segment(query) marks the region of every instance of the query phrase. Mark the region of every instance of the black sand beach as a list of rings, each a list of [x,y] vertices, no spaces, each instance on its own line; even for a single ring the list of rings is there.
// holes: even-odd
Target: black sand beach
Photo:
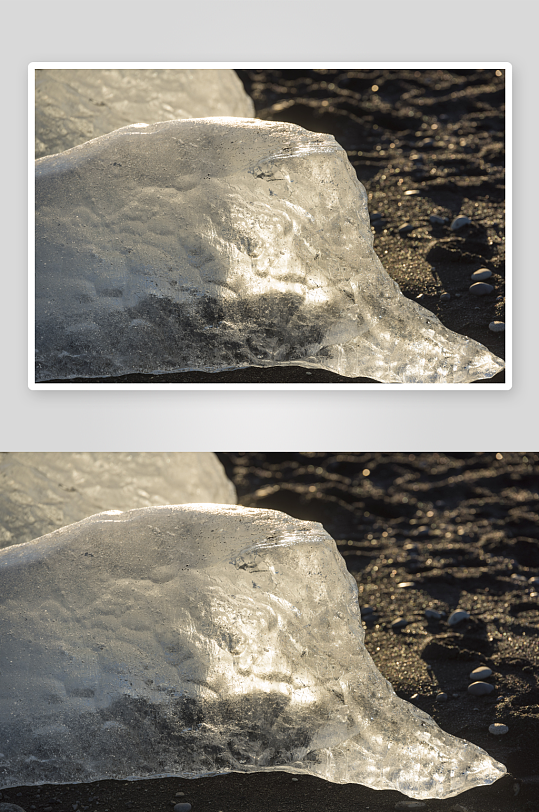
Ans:
[[[218,455],[237,488],[241,505],[281,510],[299,518],[318,521],[332,534],[358,584],[360,606],[372,606],[373,614],[365,619],[367,648],[383,675],[390,680],[397,694],[432,715],[443,729],[478,745],[507,766],[508,775],[491,785],[444,800],[422,802],[424,812],[533,812],[539,809],[539,730],[538,647],[539,591],[529,580],[539,577],[539,454],[450,453],[392,454],[262,454],[225,453]],[[297,782],[287,773],[263,773],[191,780],[175,778],[140,781],[104,781],[88,784],[3,789],[0,802],[16,803],[26,811],[65,812],[88,810],[95,812],[162,812],[183,801],[192,804],[192,812],[363,812],[388,812],[407,799],[396,792],[375,791],[356,785],[338,785],[302,775]],[[492,669],[492,694],[476,698],[467,693],[470,672],[482,664]],[[453,627],[447,624],[448,615],[459,607],[471,616]],[[495,721],[509,726],[507,734],[497,737],[488,732]],[[390,624],[400,616],[409,624],[395,632]],[[439,620],[424,617],[427,607],[443,613]],[[446,701],[435,698],[443,691]]]
[[[253,97],[257,118],[292,122],[313,131],[331,133],[344,148],[369,196],[369,209],[375,237],[374,247],[384,266],[405,295],[432,311],[449,329],[472,338],[503,359],[505,350],[504,332],[491,332],[489,323],[505,320],[505,173],[505,79],[503,70],[411,69],[335,70],[243,70],[237,70],[247,92]],[[293,367],[251,368],[219,373],[190,372],[161,375],[132,374],[113,378],[52,381],[62,383],[289,383],[309,385],[315,383],[374,383],[368,378],[348,378],[329,372]],[[479,298],[469,292],[472,272],[482,268],[492,271],[493,292]],[[449,227],[458,214],[467,216],[472,222],[455,231]],[[505,381],[504,372],[479,383],[499,383]],[[444,219],[444,223],[430,223],[431,214]]]

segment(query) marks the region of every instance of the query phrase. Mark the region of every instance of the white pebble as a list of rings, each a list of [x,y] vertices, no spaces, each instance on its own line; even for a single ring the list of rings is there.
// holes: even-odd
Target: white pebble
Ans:
[[[489,732],[494,735],[505,735],[508,731],[508,726],[501,723],[494,723],[489,726]]]
[[[481,681],[477,681],[470,684],[467,689],[469,694],[476,696],[480,696],[487,695],[494,691],[494,687],[492,684]]]
[[[470,224],[471,220],[467,216],[463,215],[458,215],[453,221],[450,226],[451,230],[457,230],[466,225]]]
[[[433,609],[426,609],[425,611],[425,615],[427,618],[436,619],[441,619],[442,615],[443,614],[438,611]]]
[[[475,271],[471,274],[471,278],[473,282],[484,281],[492,276],[492,271],[486,268],[482,268]]]
[[[490,323],[489,324],[489,329],[494,332],[504,332],[505,330],[505,323],[501,321],[494,321]]]
[[[448,617],[448,625],[452,626],[457,624],[466,619],[470,619],[470,615],[464,610],[456,610]]]
[[[481,296],[486,295],[490,293],[494,290],[493,286],[485,282],[475,282],[470,286],[469,291],[473,294],[477,296]]]
[[[469,675],[469,677],[472,681],[483,680],[491,676],[493,672],[492,669],[485,666],[481,666],[473,670]]]

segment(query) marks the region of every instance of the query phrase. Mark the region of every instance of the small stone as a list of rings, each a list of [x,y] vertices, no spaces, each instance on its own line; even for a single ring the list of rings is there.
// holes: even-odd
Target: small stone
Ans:
[[[445,702],[448,700],[448,696],[446,692],[441,692],[437,694],[436,699],[437,702]]]
[[[364,616],[370,615],[374,613],[374,608],[371,606],[363,606],[365,607],[361,607],[361,615]]]
[[[400,801],[395,805],[395,809],[399,812],[404,812],[407,810],[411,810],[422,809],[426,807],[425,803],[418,801]]]
[[[473,681],[482,680],[486,679],[492,675],[493,671],[489,668],[485,666],[482,666],[475,669],[469,674],[469,678]]]
[[[174,809],[173,807],[173,812],[190,812],[191,808],[191,804],[183,802],[181,803],[175,804]]]
[[[471,220],[467,216],[459,215],[453,221],[450,226],[451,230],[457,230],[466,225],[470,224]]]
[[[533,586],[539,586],[539,576],[534,576],[529,578],[529,584]]]
[[[371,213],[370,214],[370,222],[374,222],[382,220],[383,215],[379,212],[373,212]]]
[[[438,620],[442,618],[442,613],[436,610],[430,608],[425,610],[425,616],[430,619],[434,619]]]
[[[482,268],[475,271],[471,274],[471,278],[473,282],[477,282],[486,280],[492,276],[492,271],[486,268]]]
[[[494,723],[489,726],[489,732],[492,734],[497,736],[506,734],[509,729],[507,725],[500,723]]]
[[[469,291],[473,294],[477,296],[481,296],[486,295],[490,293],[494,290],[493,286],[485,282],[475,282],[470,286]]]
[[[404,192],[404,195],[407,196],[419,195],[420,194],[420,190],[408,190]]]
[[[490,330],[494,332],[504,332],[505,330],[505,323],[501,321],[494,321],[490,323],[489,324],[489,330]]]
[[[446,218],[442,217],[438,215],[431,214],[429,220],[431,224],[441,225],[446,223]]]
[[[4,802],[0,802],[0,812],[26,812],[23,808],[18,805],[10,803]],[[49,808],[52,809],[52,807]]]
[[[450,812],[470,812],[467,808],[460,804],[456,804],[451,807],[450,808]]]
[[[399,227],[398,232],[399,234],[403,234],[408,233],[414,230],[414,226],[409,223],[405,223]]]
[[[452,626],[457,624],[464,620],[470,619],[470,615],[464,610],[456,610],[448,617],[448,625]]]
[[[298,778],[294,777],[291,780],[294,782],[298,782],[299,780]]]
[[[451,299],[451,295],[449,293],[445,292],[441,294],[440,299],[441,302],[445,302],[450,300]]]
[[[403,628],[409,624],[409,621],[401,617],[400,617],[396,619],[391,623],[391,628],[394,630],[398,630],[402,628]]]
[[[416,583],[412,582],[401,582],[397,584],[397,588],[403,589],[408,588],[414,587]]]
[[[469,694],[476,696],[481,696],[490,694],[494,691],[494,687],[492,684],[481,681],[477,681],[470,684],[467,689]]]
[[[185,793],[183,792],[177,792],[175,795],[175,797],[185,796]]]

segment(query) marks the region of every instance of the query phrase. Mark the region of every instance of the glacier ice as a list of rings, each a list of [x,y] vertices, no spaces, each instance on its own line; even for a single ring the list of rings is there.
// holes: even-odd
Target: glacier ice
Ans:
[[[227,69],[151,69],[94,68],[90,69],[37,69],[35,75],[35,158],[60,152],[127,125],[143,122],[148,124],[173,119],[197,118],[207,116],[229,116],[250,117],[254,115],[254,106],[235,71]]]
[[[191,370],[213,372],[227,369],[291,365],[327,369],[348,377],[365,376],[384,382],[427,383],[463,383],[490,377],[503,368],[503,362],[475,341],[447,330],[433,314],[403,296],[374,253],[366,194],[344,152],[331,135],[313,133],[293,124],[236,118],[204,118],[125,127],[67,151],[36,160],[36,381],[105,377],[133,373],[162,373]]]
[[[111,509],[124,510],[148,506],[196,502],[233,504],[237,502],[235,487],[226,476],[223,467],[215,455],[208,452],[145,453],[103,452],[75,453],[66,452],[50,453],[2,452],[0,456],[0,547],[26,542],[97,513]]]
[[[36,784],[166,776],[200,777],[222,773],[278,770],[315,775],[337,783],[359,783],[377,789],[395,789],[413,798],[447,797],[500,778],[506,769],[476,746],[443,732],[427,714],[397,697],[364,648],[357,587],[331,537],[316,523],[297,520],[279,512],[238,507],[194,504],[101,513],[32,541],[0,550],[0,621],[4,631],[0,686],[0,787]]]

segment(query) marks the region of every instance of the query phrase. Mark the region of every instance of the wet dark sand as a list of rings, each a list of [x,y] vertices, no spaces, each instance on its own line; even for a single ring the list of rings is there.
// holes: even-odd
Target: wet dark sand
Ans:
[[[241,505],[282,510],[298,518],[320,521],[335,539],[358,584],[361,606],[372,605],[377,617],[366,624],[366,646],[383,675],[390,680],[398,695],[431,714],[442,728],[481,747],[508,767],[509,774],[491,786],[477,789],[443,801],[426,801],[423,810],[463,812],[533,812],[539,810],[539,692],[537,681],[539,658],[539,591],[528,580],[539,575],[539,454],[459,454],[455,453],[389,454],[225,454],[218,455],[236,485]],[[193,812],[361,812],[388,812],[406,798],[395,792],[369,790],[358,785],[335,785],[317,778],[300,777],[296,783],[286,772],[199,779],[156,779],[136,782],[104,781],[88,784],[4,789],[1,799],[31,809],[72,812],[74,804],[95,812],[163,812],[182,800],[191,803]],[[467,695],[468,673],[483,663],[493,670],[494,693],[477,698]],[[458,607],[468,611],[472,619],[450,628],[446,616]],[[487,729],[496,720],[510,727],[506,736],[494,737]],[[428,606],[446,613],[441,621],[427,620],[423,613]],[[400,632],[392,631],[390,623],[400,615],[411,622]],[[449,696],[443,704],[435,700],[441,690]]]
[[[383,216],[371,224],[375,234],[375,249],[388,273],[396,280],[404,294],[433,312],[447,328],[480,342],[499,357],[505,358],[505,333],[493,333],[488,326],[493,320],[504,321],[505,295],[505,189],[504,162],[505,92],[503,71],[442,69],[436,70],[238,70],[241,80],[254,100],[257,118],[289,121],[311,130],[332,134],[347,151],[350,160],[369,195],[369,211]],[[187,372],[162,375],[135,374],[103,379],[76,379],[57,383],[331,383],[369,383],[371,379],[343,377],[327,371],[312,371],[299,367],[279,367],[264,369],[252,368],[220,373]],[[471,273],[482,267],[492,271],[493,292],[480,298],[469,293]],[[459,214],[467,215],[473,223],[451,232],[450,222]],[[447,218],[444,226],[429,223],[431,213]],[[407,222],[415,229],[401,235],[398,229]],[[486,382],[499,383],[505,380],[503,371]],[[450,301],[440,302],[441,293],[450,293]]]

